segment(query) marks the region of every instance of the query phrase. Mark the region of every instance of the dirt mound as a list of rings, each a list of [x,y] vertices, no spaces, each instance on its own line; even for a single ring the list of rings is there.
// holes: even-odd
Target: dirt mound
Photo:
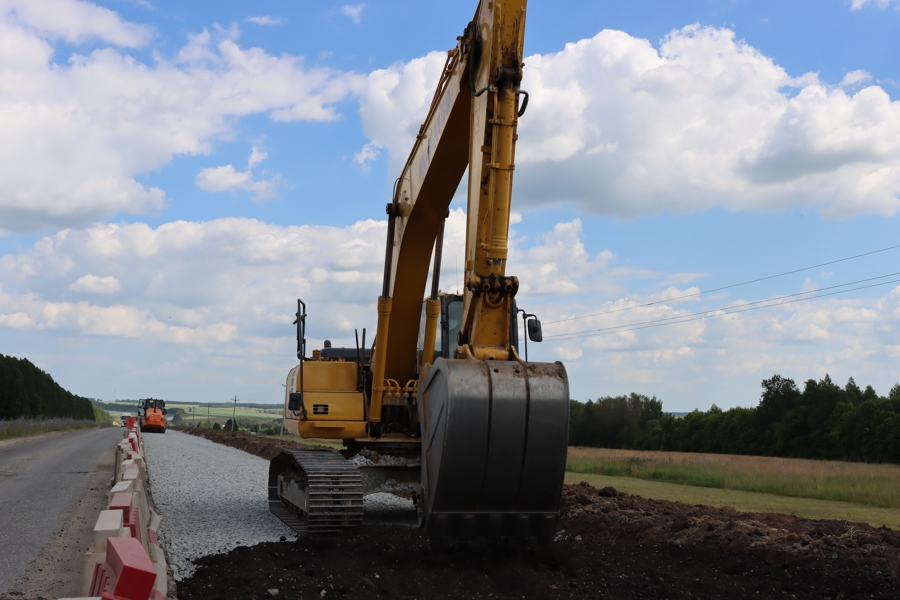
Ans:
[[[290,438],[278,439],[259,437],[248,433],[179,426],[171,429],[204,438],[217,443],[233,447],[268,460],[272,459],[283,449],[320,448],[324,447],[294,441]]]
[[[323,537],[303,537],[296,541],[263,544],[204,559],[194,577],[178,585],[180,599],[224,597],[267,598],[387,597],[404,598],[729,598],[900,598],[900,532],[861,524],[832,521],[814,521],[786,515],[741,513],[732,509],[695,506],[637,497],[608,488],[598,490],[584,483],[564,488],[561,508],[560,533],[551,544],[541,545],[535,541],[490,543],[480,541],[433,548],[419,529],[369,524],[352,533]],[[296,442],[286,443],[239,433],[205,430],[190,430],[214,441],[239,448],[265,458],[271,458],[283,447],[304,447]]]

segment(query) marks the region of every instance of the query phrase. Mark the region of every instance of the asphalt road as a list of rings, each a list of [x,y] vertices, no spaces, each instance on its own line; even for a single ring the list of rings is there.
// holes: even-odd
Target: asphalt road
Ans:
[[[104,456],[111,451],[122,434],[121,428],[109,427],[45,435],[0,443],[0,595],[4,594],[24,576],[29,565],[53,539],[53,534],[65,525],[72,509],[88,492],[88,484]]]

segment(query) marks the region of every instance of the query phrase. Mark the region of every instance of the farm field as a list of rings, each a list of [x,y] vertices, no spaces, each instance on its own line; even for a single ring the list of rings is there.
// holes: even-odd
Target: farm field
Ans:
[[[668,452],[646,452],[592,448],[570,447],[567,468],[568,473],[601,475],[718,489],[761,493],[792,498],[804,498],[849,503],[872,507],[900,510],[900,466],[894,465],[728,455]]]
[[[166,406],[170,409],[181,408],[185,413],[185,424],[192,421],[203,421],[210,420],[214,422],[218,421],[223,422],[232,417],[232,407],[209,407],[202,405],[175,403],[167,402]],[[235,418],[263,421],[272,421],[281,418],[282,407],[261,409],[261,408],[242,407],[239,402],[234,412]]]
[[[654,481],[629,477],[597,475],[567,472],[565,482],[572,485],[585,482],[598,489],[612,487],[621,492],[651,499],[664,500],[693,505],[700,505],[720,508],[727,507],[743,512],[793,515],[809,519],[823,519],[865,523],[875,527],[887,527],[900,531],[900,510],[874,507],[851,503],[783,496],[766,493],[703,487]]]

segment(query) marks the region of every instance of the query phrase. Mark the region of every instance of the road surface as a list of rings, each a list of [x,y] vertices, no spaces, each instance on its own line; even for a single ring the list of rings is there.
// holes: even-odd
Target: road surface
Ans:
[[[41,594],[49,597],[78,596],[81,577],[80,566],[90,543],[90,533],[99,511],[105,508],[106,484],[112,475],[114,457],[113,450],[123,431],[119,428],[108,427],[43,435],[0,442],[0,569],[0,597]]]

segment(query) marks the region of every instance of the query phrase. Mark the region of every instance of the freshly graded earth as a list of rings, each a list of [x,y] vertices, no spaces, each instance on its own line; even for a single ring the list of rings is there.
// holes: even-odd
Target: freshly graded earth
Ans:
[[[177,585],[180,600],[207,598],[387,598],[410,599],[447,598],[619,598],[623,599],[692,598],[726,599],[759,598],[900,598],[900,531],[841,521],[815,521],[787,515],[742,513],[731,509],[694,506],[640,497],[582,484],[565,487],[561,504],[560,532],[554,541],[459,542],[434,548],[420,530],[404,526],[366,525],[354,532],[237,548],[226,554],[203,558],[195,575]],[[270,459],[283,447],[301,446],[237,433],[193,429],[205,437]]]

